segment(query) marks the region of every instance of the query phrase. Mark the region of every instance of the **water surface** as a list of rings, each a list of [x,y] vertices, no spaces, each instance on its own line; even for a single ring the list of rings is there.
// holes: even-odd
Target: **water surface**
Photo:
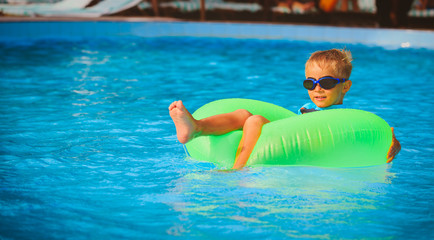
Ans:
[[[0,239],[234,239],[244,238],[255,239],[429,239],[433,237],[434,219],[433,101],[430,90],[434,88],[434,51],[424,49],[387,49],[370,46],[271,40],[192,38],[159,38],[116,37],[93,39],[46,39],[0,43],[0,197]],[[403,148],[393,164],[375,167],[337,169],[309,167],[279,167],[247,168],[240,171],[225,172],[211,164],[188,159],[181,144],[177,143],[174,127],[166,109],[172,101],[180,99],[193,111],[209,101],[234,97],[250,98],[270,102],[295,111],[310,99],[302,87],[304,64],[311,52],[335,47],[351,49],[354,57],[353,85],[344,102],[351,107],[374,112],[393,126]]]

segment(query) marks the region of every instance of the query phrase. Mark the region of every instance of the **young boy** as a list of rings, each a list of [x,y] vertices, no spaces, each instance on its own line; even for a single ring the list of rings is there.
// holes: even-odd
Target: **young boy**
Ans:
[[[178,140],[184,144],[195,137],[203,135],[221,135],[235,130],[242,129],[243,133],[242,138],[239,144],[233,169],[240,169],[244,167],[261,133],[262,126],[270,121],[259,115],[253,115],[246,110],[240,109],[229,113],[221,114],[198,120],[194,119],[181,101],[175,101],[169,107],[170,115],[175,124]],[[307,103],[300,108],[299,114],[303,114],[315,111],[339,108],[343,108],[343,100],[345,95],[349,90],[352,84],[351,80],[349,80],[352,68],[352,59],[350,51],[333,49],[332,50],[320,51],[313,53],[307,61],[305,67],[306,79],[302,85],[307,89],[312,103]],[[393,140],[387,156],[387,162],[391,162],[401,148],[393,133]]]

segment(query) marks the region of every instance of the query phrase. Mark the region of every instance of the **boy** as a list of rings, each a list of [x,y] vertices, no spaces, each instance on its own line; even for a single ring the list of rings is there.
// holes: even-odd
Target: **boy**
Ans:
[[[176,128],[178,140],[184,144],[195,137],[203,135],[221,135],[235,130],[242,129],[243,133],[242,138],[239,144],[233,169],[240,169],[244,167],[261,133],[262,126],[270,121],[259,115],[253,115],[246,110],[240,109],[229,113],[221,114],[198,120],[194,119],[187,109],[183,105],[182,101],[175,101],[169,107],[170,115],[174,122]],[[319,51],[312,54],[306,63],[305,68],[306,81],[302,84],[308,91],[312,103],[305,104],[299,111],[299,115],[315,111],[339,108],[343,108],[343,99],[353,83],[349,79],[352,68],[352,59],[350,51],[333,49],[325,51]],[[401,148],[393,133],[393,140],[387,156],[387,162],[391,162]]]

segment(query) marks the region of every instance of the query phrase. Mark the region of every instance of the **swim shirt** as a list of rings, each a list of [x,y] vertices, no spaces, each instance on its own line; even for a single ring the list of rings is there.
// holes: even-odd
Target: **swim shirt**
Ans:
[[[345,105],[342,104],[338,105],[333,105],[325,108],[321,108],[317,107],[314,103],[305,103],[298,111],[298,115],[299,115],[316,111],[326,110],[335,109],[346,108]]]

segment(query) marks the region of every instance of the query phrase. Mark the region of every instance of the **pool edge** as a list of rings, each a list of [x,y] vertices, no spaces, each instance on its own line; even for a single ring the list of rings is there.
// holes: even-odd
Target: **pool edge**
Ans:
[[[268,39],[297,40],[314,42],[351,43],[379,46],[389,48],[421,48],[434,49],[434,31],[424,30],[402,29],[362,28],[331,26],[288,24],[281,24],[250,22],[205,22],[185,21],[163,18],[159,19],[151,18],[122,18],[82,19],[67,19],[63,18],[53,19],[41,18],[21,19],[9,18],[9,21],[0,21],[0,40],[7,40],[64,37],[83,37],[128,36],[154,37],[175,36],[210,37]]]

